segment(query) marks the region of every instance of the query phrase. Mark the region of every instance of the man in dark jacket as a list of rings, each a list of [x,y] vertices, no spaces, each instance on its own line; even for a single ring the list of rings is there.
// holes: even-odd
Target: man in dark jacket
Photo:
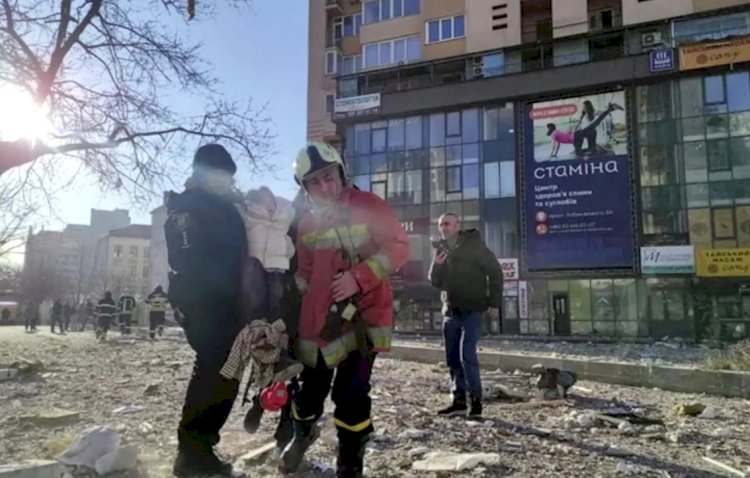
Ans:
[[[75,308],[70,302],[66,301],[63,307],[63,317],[64,329],[66,332],[71,330],[70,329],[72,317],[75,311]]]
[[[242,274],[247,244],[246,233],[242,218],[236,207],[244,200],[234,187],[235,162],[224,148],[215,143],[198,148],[193,163],[193,174],[186,184],[186,190],[180,194],[170,193],[167,199],[168,218],[165,227],[170,269],[169,302],[181,314],[187,340],[196,353],[193,373],[188,386],[178,432],[178,454],[172,471],[179,477],[210,475],[230,475],[233,467],[216,456],[213,448],[220,440],[219,432],[229,415],[239,387],[237,380],[223,378],[220,373],[242,324],[240,303]]]
[[[36,326],[38,322],[39,318],[39,306],[37,302],[33,300],[30,300],[24,309],[25,327],[25,332],[36,332]]]
[[[55,326],[59,324],[60,333],[64,335],[63,312],[63,307],[62,303],[60,299],[56,299],[53,304],[51,311],[51,332],[54,333],[55,331]]]
[[[470,393],[471,405],[468,416],[482,416],[482,390],[477,352],[477,347],[485,312],[498,319],[502,298],[502,271],[497,259],[484,243],[476,229],[462,231],[458,217],[452,213],[445,213],[439,220],[438,225],[441,239],[435,246],[433,261],[429,273],[429,279],[433,286],[441,290],[444,317],[443,328],[447,362],[453,384],[453,404],[437,413],[448,416],[467,413],[466,392]]]

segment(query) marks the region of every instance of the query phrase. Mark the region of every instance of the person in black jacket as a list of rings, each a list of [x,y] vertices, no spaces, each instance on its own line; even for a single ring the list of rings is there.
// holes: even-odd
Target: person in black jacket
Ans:
[[[185,190],[182,194],[169,193],[167,200],[168,218],[165,225],[169,264],[171,270],[168,297],[173,308],[178,309],[187,340],[196,353],[193,371],[187,390],[178,433],[178,454],[172,471],[179,477],[210,475],[231,475],[232,465],[224,462],[214,453],[214,447],[220,440],[219,432],[230,414],[239,386],[238,380],[223,378],[220,373],[243,322],[241,300],[243,270],[247,244],[245,227],[238,209],[244,198],[234,187],[235,162],[222,146],[210,143],[197,149],[193,164],[193,174],[187,181]]]
[[[441,215],[438,224],[441,240],[433,245],[435,249],[429,273],[429,279],[433,286],[441,290],[444,317],[443,328],[447,362],[453,384],[453,404],[437,413],[448,416],[467,413],[466,395],[468,390],[471,401],[469,416],[477,417],[482,415],[482,389],[477,352],[477,347],[485,312],[498,319],[502,298],[502,271],[497,259],[484,243],[476,229],[462,231],[459,219],[453,212]]]
[[[116,304],[110,291],[106,291],[103,299],[98,302],[97,309],[97,321],[95,335],[97,339],[104,340],[115,317],[117,310]]]
[[[70,331],[72,317],[75,311],[75,307],[69,302],[67,300],[63,306],[63,318],[64,328],[65,332]]]
[[[62,303],[60,299],[56,299],[53,304],[51,311],[51,332],[54,333],[55,331],[55,326],[59,324],[60,334],[65,334],[63,320],[63,307]]]

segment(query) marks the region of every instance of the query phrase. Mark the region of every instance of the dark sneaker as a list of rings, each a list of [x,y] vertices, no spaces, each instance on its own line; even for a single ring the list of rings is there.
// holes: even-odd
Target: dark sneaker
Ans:
[[[469,418],[481,418],[483,410],[481,400],[477,399],[471,399],[471,406],[468,415]]]
[[[251,406],[246,415],[243,423],[245,431],[251,434],[255,433],[258,430],[264,410],[260,401],[260,395],[258,393],[252,397]]]
[[[281,454],[278,469],[283,473],[292,473],[296,471],[302,462],[307,449],[316,441],[320,434],[319,427],[313,422],[294,422],[294,436],[291,441],[286,447]]]
[[[193,452],[179,451],[173,467],[173,475],[179,478],[187,478],[203,476],[232,476],[233,468],[231,464],[224,462],[211,450],[207,452]]]
[[[462,401],[454,400],[452,404],[448,407],[438,411],[438,416],[443,416],[448,417],[452,416],[465,415],[467,410],[467,406],[466,402]]]

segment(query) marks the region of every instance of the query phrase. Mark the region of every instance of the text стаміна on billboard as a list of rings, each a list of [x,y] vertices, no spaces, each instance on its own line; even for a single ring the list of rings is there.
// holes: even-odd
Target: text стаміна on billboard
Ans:
[[[526,111],[524,178],[525,182],[526,266],[529,271],[608,269],[632,268],[634,263],[628,142],[628,131],[624,91],[605,93],[531,104]]]

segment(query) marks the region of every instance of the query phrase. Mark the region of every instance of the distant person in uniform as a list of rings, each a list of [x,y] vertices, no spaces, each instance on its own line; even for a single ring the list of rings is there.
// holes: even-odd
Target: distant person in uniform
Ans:
[[[164,292],[161,285],[158,285],[152,293],[147,298],[146,303],[150,305],[149,322],[149,337],[154,340],[157,333],[160,338],[163,334],[167,306],[168,302],[167,296]]]
[[[66,301],[63,307],[63,321],[64,329],[66,332],[70,330],[70,328],[72,317],[75,311],[75,308],[70,302]]]
[[[63,307],[62,303],[60,299],[56,299],[53,304],[51,311],[51,332],[55,334],[55,326],[58,325],[60,330],[61,335],[65,333],[64,329],[63,318]]]
[[[96,307],[90,299],[87,299],[81,310],[82,318],[82,323],[80,329],[81,332],[85,331],[87,325],[91,320],[93,323],[93,319],[96,313]],[[96,324],[93,325],[96,326]]]
[[[34,300],[29,301],[24,309],[25,329],[26,332],[36,332],[36,326],[38,322],[39,318],[39,306]]]
[[[6,308],[3,308],[2,312],[0,314],[0,323],[5,324],[6,324],[10,323],[11,313],[10,309]]]
[[[100,340],[104,340],[115,316],[117,308],[116,309],[116,304],[112,297],[112,293],[110,291],[106,291],[103,299],[100,300],[97,306],[96,338]]]
[[[121,335],[129,335],[131,331],[132,318],[136,304],[135,298],[131,295],[126,293],[121,296],[118,300],[117,308],[118,310],[118,317]]]

